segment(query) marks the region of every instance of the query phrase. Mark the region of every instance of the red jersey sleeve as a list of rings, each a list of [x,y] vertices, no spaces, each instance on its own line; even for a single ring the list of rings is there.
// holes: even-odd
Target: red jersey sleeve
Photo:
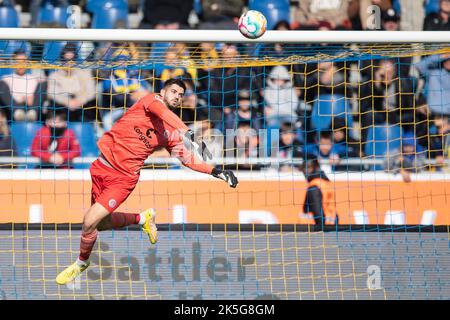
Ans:
[[[184,133],[184,132],[188,131],[188,128],[177,115],[167,108],[165,104],[162,102],[162,98],[156,95],[152,95],[143,101],[144,107],[146,111],[151,113],[159,118],[172,128],[180,130]]]
[[[177,141],[173,140],[168,143],[166,148],[172,156],[177,157],[181,161],[183,165],[195,171],[207,174],[211,174],[213,167],[200,159],[195,153],[187,149],[185,145],[182,141]]]

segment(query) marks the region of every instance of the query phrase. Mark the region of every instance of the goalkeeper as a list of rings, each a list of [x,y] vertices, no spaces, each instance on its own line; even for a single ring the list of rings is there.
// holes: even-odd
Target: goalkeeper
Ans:
[[[92,182],[91,201],[91,206],[84,216],[80,246],[80,254],[75,263],[68,267],[57,276],[56,282],[61,285],[72,281],[90,265],[89,258],[99,231],[121,228],[139,223],[153,245],[157,242],[157,229],[155,223],[155,212],[152,208],[137,214],[114,212],[127,198],[134,189],[139,179],[140,170],[148,156],[152,154],[157,147],[163,146],[174,156],[178,157],[184,165],[193,170],[214,176],[225,181],[233,188],[237,187],[238,181],[232,171],[216,169],[204,162],[207,158],[212,159],[211,154],[204,143],[196,140],[193,133],[169,108],[176,108],[180,105],[186,89],[184,82],[178,79],[170,79],[165,82],[159,94],[149,94],[134,104],[112,128],[109,132],[105,133],[98,143],[100,154],[99,158],[92,163],[90,170]],[[203,160],[197,158],[196,153],[201,154]]]

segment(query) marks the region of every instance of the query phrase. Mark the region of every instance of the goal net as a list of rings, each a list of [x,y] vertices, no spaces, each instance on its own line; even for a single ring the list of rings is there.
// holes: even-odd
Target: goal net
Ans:
[[[0,299],[394,299],[450,299],[449,209],[450,91],[448,84],[450,69],[449,36],[431,32],[429,37],[423,33],[269,32],[259,41],[247,41],[236,32],[218,31],[161,32],[117,30],[108,34],[100,30],[24,30],[0,32],[0,144]],[[180,77],[188,86],[181,107],[173,111],[205,141],[213,153],[212,165],[233,170],[241,183],[233,190],[219,180],[187,170],[162,147],[147,160],[136,188],[119,210],[136,213],[152,207],[158,211],[159,243],[153,247],[137,227],[100,232],[89,270],[69,286],[58,286],[53,279],[78,256],[81,222],[91,200],[90,164],[100,155],[96,143],[133,104],[148,93],[159,92],[165,80]],[[314,185],[333,198],[306,202],[307,188],[314,188],[301,170],[317,159],[324,182]],[[333,205],[338,219],[330,220],[326,215],[327,205]],[[323,217],[312,215],[312,205],[321,205]],[[65,125],[73,134],[73,141],[63,138]]]

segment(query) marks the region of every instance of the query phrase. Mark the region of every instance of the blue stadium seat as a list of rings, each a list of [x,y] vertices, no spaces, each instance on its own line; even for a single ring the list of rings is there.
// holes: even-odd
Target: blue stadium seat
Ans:
[[[128,18],[128,1],[124,0],[90,0],[87,4],[87,10],[93,14],[93,18],[91,26],[92,28],[101,29],[110,29],[117,28],[117,23],[122,22],[125,28],[129,27]]]
[[[203,11],[202,6],[201,0],[194,0],[194,5],[193,3],[194,10],[198,16],[199,15],[202,14]]]
[[[65,41],[50,41],[52,42],[47,42],[44,44],[43,53],[42,59],[46,61],[51,63],[60,60],[60,55],[62,50],[65,46],[67,42]]]
[[[128,10],[128,1],[126,0],[87,0],[86,4],[86,8],[88,12],[94,13],[100,10],[108,9],[113,8]]]
[[[29,42],[18,40],[3,40],[1,41],[0,42],[0,54],[3,55],[9,55],[13,54],[16,50],[21,50],[25,51],[28,56],[30,56],[31,50],[31,46]]]
[[[427,15],[431,13],[436,13],[440,11],[440,0],[426,0],[425,3],[425,14]]]
[[[39,10],[37,21],[37,25],[44,23],[57,23],[62,26],[66,26],[69,15],[67,11],[68,6],[55,6],[50,2],[46,2]]]
[[[74,131],[75,134],[80,143],[81,147],[81,156],[98,156],[98,150],[96,141],[96,137],[94,127],[91,123],[77,122],[70,122],[67,127]]]
[[[289,0],[249,0],[249,10],[255,10],[259,11],[264,14],[267,20],[267,29],[272,30],[278,22],[285,20],[285,21],[290,22],[290,5]]]
[[[80,144],[81,150],[81,157],[97,157],[99,152],[97,147],[95,131],[93,126],[91,123],[75,122],[70,122],[68,127],[73,130]],[[84,169],[89,168],[90,164],[86,163],[86,164],[79,163],[81,164],[74,164],[74,168],[79,169]]]
[[[117,24],[120,20],[124,23],[124,27],[128,27],[128,12],[120,9],[112,8],[104,11],[100,11],[95,14],[94,15],[91,27],[97,29],[113,29],[117,27]]]
[[[17,147],[18,156],[31,156],[31,147],[32,141],[37,132],[42,126],[42,124],[35,122],[13,122],[11,125],[11,135],[15,140]]]
[[[49,41],[44,44],[43,53],[42,59],[48,62],[55,62],[60,60],[60,56],[63,49],[66,45],[68,41]],[[81,42],[77,42],[77,51],[80,52],[81,48]],[[80,55],[78,55],[78,61],[81,61]]]
[[[311,117],[311,122],[312,128],[319,130],[326,130],[331,128],[332,120],[334,117],[338,117],[347,118],[347,125],[351,135],[351,129],[353,125],[353,120],[352,118],[350,105],[348,101],[344,96],[338,95],[320,95],[313,105]]]
[[[376,125],[372,127],[368,128],[368,132],[367,139],[365,147],[365,152],[366,156],[374,156],[378,158],[383,158],[387,151],[393,151],[396,149],[400,148],[401,142],[402,131],[400,125],[393,125],[386,124],[382,125]]]
[[[18,14],[16,10],[13,6],[4,6],[0,7],[0,27],[7,28],[15,28],[19,27],[19,19]]]
[[[395,11],[400,15],[401,15],[401,5],[400,0],[393,0],[392,2],[392,6]]]

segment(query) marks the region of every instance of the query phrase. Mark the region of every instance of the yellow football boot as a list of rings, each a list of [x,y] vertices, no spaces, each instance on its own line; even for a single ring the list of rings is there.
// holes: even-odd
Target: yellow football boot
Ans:
[[[151,208],[144,211],[143,214],[145,214],[145,222],[142,226],[142,230],[147,234],[151,243],[154,244],[158,241],[157,228],[155,223],[156,215],[156,211],[152,208]]]

